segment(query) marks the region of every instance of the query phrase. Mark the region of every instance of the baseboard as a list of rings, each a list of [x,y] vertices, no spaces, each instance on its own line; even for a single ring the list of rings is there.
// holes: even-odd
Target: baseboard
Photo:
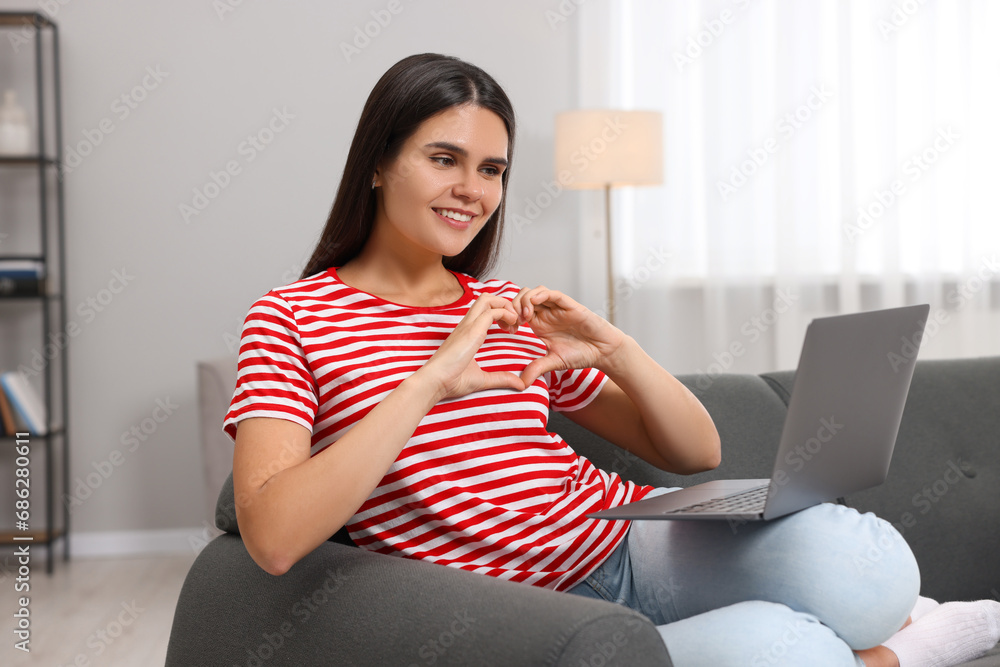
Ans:
[[[212,539],[223,532],[206,524],[202,526],[185,529],[86,532],[73,532],[70,536],[70,550],[71,558],[140,556],[155,555],[176,555],[189,552],[193,557]],[[60,553],[62,545],[56,543],[56,554]]]

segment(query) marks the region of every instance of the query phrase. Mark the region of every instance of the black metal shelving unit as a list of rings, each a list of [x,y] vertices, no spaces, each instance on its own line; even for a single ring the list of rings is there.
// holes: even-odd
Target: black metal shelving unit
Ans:
[[[68,388],[66,280],[61,98],[58,28],[53,21],[39,12],[0,12],[0,33],[15,29],[33,36],[37,133],[37,154],[25,156],[0,156],[0,179],[10,170],[37,169],[39,197],[39,253],[0,254],[2,260],[34,260],[42,263],[45,268],[46,287],[42,295],[0,297],[0,318],[17,317],[9,306],[14,303],[34,303],[41,309],[42,327],[41,351],[61,340],[66,344],[44,364],[42,386],[48,429],[45,435],[31,434],[32,462],[39,442],[44,448],[45,529],[0,533],[0,546],[31,544],[44,546],[47,552],[46,571],[52,574],[56,544],[62,540],[64,560],[69,560],[70,511],[64,499],[69,498]],[[43,57],[46,47],[46,36],[52,83],[47,80]],[[31,499],[37,498],[40,486],[33,472],[31,479]],[[59,457],[61,497],[57,495],[56,457],[57,450]],[[50,127],[55,141],[50,145],[48,115],[50,103],[54,120]],[[0,518],[0,526],[13,520],[13,507],[10,517]],[[38,517],[31,511],[31,529],[38,523]],[[15,221],[15,224],[29,224],[29,221]],[[37,507],[37,501],[32,500],[31,507]],[[55,183],[49,183],[54,174]],[[47,96],[51,89],[51,101]]]

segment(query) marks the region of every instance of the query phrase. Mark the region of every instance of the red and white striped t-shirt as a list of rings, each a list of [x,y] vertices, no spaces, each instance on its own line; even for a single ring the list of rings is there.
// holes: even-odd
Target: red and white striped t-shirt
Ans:
[[[505,389],[483,391],[438,403],[423,419],[374,492],[346,525],[356,545],[379,552],[435,562],[505,579],[564,591],[583,580],[610,555],[626,534],[628,522],[587,519],[584,514],[638,500],[651,490],[602,471],[576,453],[557,435],[547,431],[548,410],[571,411],[587,405],[598,393],[607,377],[594,368],[547,373],[524,391]],[[467,275],[455,274],[465,290],[461,298],[449,305],[428,308],[399,305],[345,285],[331,269],[271,291],[254,303],[245,320],[240,347],[237,385],[223,428],[234,441],[238,421],[254,416],[287,419],[312,430],[312,457],[336,441],[434,353],[483,291],[512,299],[520,288],[504,281],[479,282]],[[545,354],[545,344],[525,325],[511,335],[494,324],[474,359],[486,371],[507,371],[519,374],[530,361]]]

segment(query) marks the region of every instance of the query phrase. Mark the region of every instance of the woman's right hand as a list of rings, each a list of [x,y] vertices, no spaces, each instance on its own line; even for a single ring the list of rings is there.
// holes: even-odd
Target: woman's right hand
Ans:
[[[507,371],[493,372],[483,371],[473,358],[484,342],[489,328],[496,322],[504,331],[515,332],[518,327],[518,316],[511,302],[503,297],[485,293],[477,298],[465,316],[424,366],[415,373],[431,379],[438,391],[438,400],[459,397],[478,391],[500,388],[522,390],[526,387],[518,375]]]

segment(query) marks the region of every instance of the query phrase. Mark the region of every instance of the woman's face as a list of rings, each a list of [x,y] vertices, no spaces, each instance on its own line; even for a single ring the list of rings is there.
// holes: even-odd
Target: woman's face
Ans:
[[[508,136],[503,120],[492,111],[477,106],[463,105],[449,108],[427,119],[405,143],[398,157],[376,172],[377,207],[373,237],[393,243],[401,252],[424,252],[438,256],[458,255],[476,236],[499,205],[502,194],[501,176],[507,165]]]

